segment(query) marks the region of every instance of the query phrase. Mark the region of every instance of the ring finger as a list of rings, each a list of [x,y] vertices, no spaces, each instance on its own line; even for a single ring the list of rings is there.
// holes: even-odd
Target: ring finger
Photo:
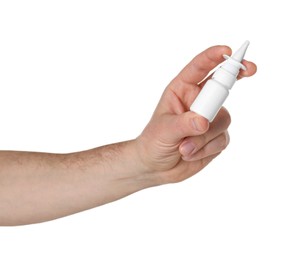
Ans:
[[[213,139],[208,143],[201,149],[198,151],[187,156],[183,156],[182,159],[186,161],[195,161],[200,160],[209,156],[219,153],[225,149],[229,143],[229,135],[227,131],[226,131]]]

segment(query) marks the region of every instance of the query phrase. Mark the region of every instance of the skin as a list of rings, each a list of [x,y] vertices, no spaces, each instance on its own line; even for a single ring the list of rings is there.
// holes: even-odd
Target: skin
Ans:
[[[111,202],[143,189],[164,184],[180,182],[199,172],[226,148],[229,142],[228,128],[231,120],[228,111],[222,108],[211,124],[204,118],[188,110],[190,106],[204,85],[206,77],[211,70],[223,61],[223,54],[231,55],[231,49],[226,46],[214,46],[197,55],[170,83],[166,88],[156,108],[150,121],[141,134],[136,139],[69,154],[56,154],[9,151],[0,151],[0,225],[4,226],[29,224],[52,220]],[[238,79],[251,76],[256,72],[256,64],[244,60],[243,64],[247,67],[247,71],[241,71]]]

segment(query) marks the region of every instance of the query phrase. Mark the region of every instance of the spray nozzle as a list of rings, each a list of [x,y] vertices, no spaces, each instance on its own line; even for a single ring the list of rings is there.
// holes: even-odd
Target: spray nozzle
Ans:
[[[230,59],[233,63],[234,62],[238,63],[238,65],[241,69],[246,70],[246,67],[241,63],[245,55],[247,49],[250,43],[248,40],[243,43],[243,44],[232,56],[224,55],[222,56],[226,59]]]

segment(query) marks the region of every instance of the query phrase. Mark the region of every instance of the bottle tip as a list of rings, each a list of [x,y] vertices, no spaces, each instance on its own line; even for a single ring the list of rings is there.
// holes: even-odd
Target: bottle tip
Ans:
[[[243,44],[231,57],[234,59],[239,62],[243,62],[242,61],[245,55],[247,49],[250,43],[247,39]]]
[[[246,40],[243,45],[246,44],[248,46],[250,43],[250,41],[248,40]]]

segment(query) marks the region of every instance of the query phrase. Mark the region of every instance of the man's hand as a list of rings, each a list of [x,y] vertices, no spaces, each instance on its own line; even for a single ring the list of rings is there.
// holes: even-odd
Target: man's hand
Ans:
[[[230,54],[230,48],[223,46],[216,46],[208,49],[194,58],[170,84],[166,89],[149,123],[139,137],[134,140],[104,146],[85,151],[67,154],[56,154],[9,151],[0,151],[0,225],[17,225],[41,222],[61,217],[111,202],[143,189],[165,183],[181,181],[191,176],[203,168],[225,148],[229,140],[227,131],[230,121],[229,113],[223,108],[211,125],[203,118],[189,111],[189,107],[199,92],[205,81],[200,82],[205,78],[209,71],[223,60],[222,54]],[[247,70],[241,73],[240,77],[253,75],[257,69],[253,63],[244,61]]]
[[[136,140],[141,160],[148,172],[155,174],[161,184],[181,181],[193,175],[202,169],[208,164],[225,149],[229,142],[229,135],[227,130],[230,124],[230,116],[227,110],[222,107],[217,116],[211,124],[204,118],[189,110],[190,106],[197,96],[207,80],[206,77],[211,70],[224,60],[223,54],[231,55],[231,49],[226,46],[215,46],[206,50],[194,58],[167,87],[149,123],[146,127],[141,135]],[[244,60],[243,64],[247,67],[247,71],[240,71],[239,78],[251,76],[256,72],[256,64]]]

